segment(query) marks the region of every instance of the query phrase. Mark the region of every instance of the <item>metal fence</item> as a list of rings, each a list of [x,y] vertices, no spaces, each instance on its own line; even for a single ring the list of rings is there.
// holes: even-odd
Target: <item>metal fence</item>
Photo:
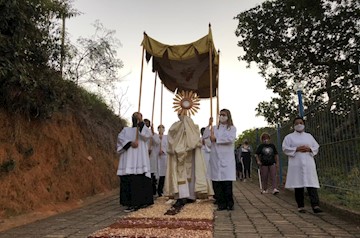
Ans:
[[[355,209],[360,211],[360,102],[359,98],[354,98],[350,101],[344,94],[340,94],[333,100],[337,103],[332,103],[330,108],[328,102],[314,106],[305,111],[306,127],[306,131],[312,134],[320,146],[319,152],[315,159],[316,161],[318,174],[321,186],[320,193],[326,197],[326,200]],[[282,152],[281,143],[285,136],[293,131],[292,122],[277,128],[277,134],[270,137],[277,139],[273,141],[277,146],[280,153],[280,180],[282,186],[285,183],[287,167],[287,157]]]

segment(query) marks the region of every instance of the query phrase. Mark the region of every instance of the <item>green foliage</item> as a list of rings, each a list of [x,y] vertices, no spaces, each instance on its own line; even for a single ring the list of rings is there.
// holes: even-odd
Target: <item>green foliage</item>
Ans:
[[[302,82],[304,103],[305,109],[322,102],[327,101],[327,110],[335,106],[338,111],[349,111],[348,102],[358,97],[359,91],[360,79],[357,68],[360,61],[360,49],[357,44],[360,40],[359,28],[360,14],[360,6],[359,1],[336,0],[291,0],[285,1],[278,0],[274,1],[266,1],[262,5],[241,13],[235,17],[239,22],[235,34],[239,37],[238,46],[243,48],[245,53],[238,60],[244,60],[249,63],[256,62],[267,83],[267,87],[279,96],[272,98],[270,102],[261,102],[256,109],[258,114],[264,116],[268,122],[274,125],[289,120],[289,115],[295,115],[297,102],[295,94],[295,82]],[[336,101],[334,96],[339,93],[346,95],[345,101]]]
[[[253,149],[257,148],[257,147],[260,142],[260,137],[263,132],[267,132],[271,135],[276,133],[276,129],[275,128],[265,127],[263,128],[257,128],[249,129],[244,131],[240,134],[235,142],[235,146],[237,147],[241,145],[244,141],[245,139],[249,141],[248,142]],[[273,143],[276,144],[276,137],[274,136],[272,136]]]
[[[0,20],[0,104],[10,111],[25,114],[30,118],[37,117],[48,117],[54,109],[58,108],[62,102],[56,100],[60,93],[62,92],[54,89],[61,78],[53,66],[59,59],[60,42],[57,34],[50,34],[56,31],[56,25],[53,21],[70,9],[63,6],[66,1],[38,0],[22,0],[18,1],[12,0],[0,2],[1,13]]]

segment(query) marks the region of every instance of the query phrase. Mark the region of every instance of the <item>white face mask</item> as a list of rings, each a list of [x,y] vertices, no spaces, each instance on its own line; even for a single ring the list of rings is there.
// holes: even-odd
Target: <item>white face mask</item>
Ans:
[[[227,122],[228,118],[227,116],[220,115],[219,120],[221,123]]]
[[[294,126],[294,129],[298,132],[302,132],[304,130],[305,126],[306,125],[300,124],[298,124]]]
[[[267,144],[269,141],[269,139],[264,139],[263,142],[265,144]]]

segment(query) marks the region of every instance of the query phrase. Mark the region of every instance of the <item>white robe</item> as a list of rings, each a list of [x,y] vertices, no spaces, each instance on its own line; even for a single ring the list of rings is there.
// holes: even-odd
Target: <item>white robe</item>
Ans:
[[[203,146],[202,144],[202,150],[204,157],[206,168],[207,173],[207,178],[210,179],[211,179],[211,175],[210,162],[211,143],[210,139],[208,138],[204,139],[205,142]]]
[[[174,123],[170,128],[168,132],[168,144],[167,151],[168,157],[167,172],[165,178],[164,193],[165,195],[176,199],[181,198],[188,198],[192,199],[201,198],[208,198],[208,196],[214,194],[211,183],[206,177],[206,171],[204,159],[201,149],[201,142],[200,138],[199,127],[193,122],[191,118],[184,115],[182,120]]]
[[[154,145],[154,142],[152,137],[149,141],[150,148],[149,148],[151,151],[149,155],[150,161],[150,172],[154,174],[157,179],[159,177],[158,172],[157,155],[156,149],[156,145]]]
[[[158,134],[155,134],[153,137],[153,147],[154,153],[156,157],[157,161],[157,166],[158,176],[164,176],[166,175],[167,161],[167,146],[168,144],[167,139],[167,135],[163,135],[162,139],[161,140]],[[159,153],[161,148],[162,154],[160,155]]]
[[[295,131],[294,132],[286,136],[283,141],[282,146],[283,151],[288,157],[288,168],[286,181],[285,188],[294,188],[309,187],[320,188],[319,184],[314,157],[318,152],[319,148],[319,145],[316,141],[311,134],[304,132],[300,133]],[[296,148],[303,145],[306,145],[310,147],[312,152],[296,152]]]
[[[123,147],[129,142],[136,140],[136,127],[126,127],[119,133],[117,143],[117,151],[120,155],[117,173],[120,176],[124,175],[137,174],[141,174],[145,173],[147,177],[151,178],[150,169],[150,164],[148,150],[148,141],[152,134],[151,130],[145,126],[144,126],[141,132],[139,132],[138,143],[138,148],[129,147],[126,151]]]
[[[218,129],[218,125],[213,127],[214,131],[214,135],[216,138],[216,142],[212,142],[211,146],[210,159],[210,170],[211,180],[216,181],[236,181],[236,167],[234,155],[234,144],[236,137],[236,128],[233,126],[227,129],[227,125],[220,124]],[[204,138],[208,138],[210,135],[210,131],[208,126],[204,132]]]

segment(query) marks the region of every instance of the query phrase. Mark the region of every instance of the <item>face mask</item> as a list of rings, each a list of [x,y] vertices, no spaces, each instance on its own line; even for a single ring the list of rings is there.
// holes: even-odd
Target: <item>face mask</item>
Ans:
[[[228,118],[227,116],[220,115],[219,120],[221,123],[227,122]]]
[[[305,126],[302,124],[297,124],[299,125],[295,125],[294,128],[296,131],[301,132],[304,130]]]
[[[265,139],[264,138],[263,143],[267,144],[269,141],[269,139]]]

